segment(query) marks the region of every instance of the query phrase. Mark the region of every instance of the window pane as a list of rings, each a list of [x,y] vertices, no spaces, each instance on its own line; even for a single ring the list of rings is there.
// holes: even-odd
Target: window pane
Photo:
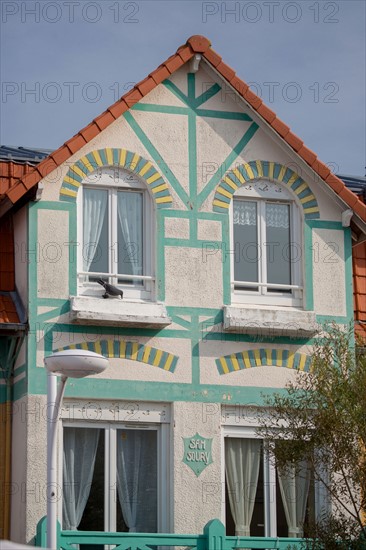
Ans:
[[[260,440],[232,438],[225,439],[225,467],[227,490],[229,499],[231,516],[235,526],[235,535],[240,536],[252,536],[256,534],[263,535],[264,533],[263,479],[259,473],[263,471],[262,462],[262,445]],[[228,520],[228,525],[233,522]]]
[[[291,284],[291,258],[290,235],[290,206],[286,204],[270,203],[266,203],[266,239],[267,261],[267,282],[279,284]],[[283,292],[283,289],[277,291]],[[272,291],[276,291],[274,288]]]
[[[147,430],[117,430],[117,478],[118,500],[122,512],[123,522],[129,532],[157,532],[157,431]]]
[[[108,263],[108,191],[106,190],[84,188],[83,193],[83,267],[84,271],[107,273],[109,272]]]
[[[64,428],[63,471],[63,528],[74,530],[104,530],[104,509],[101,497],[104,493],[104,432],[94,428],[71,428]]]
[[[250,201],[234,200],[233,207],[234,243],[234,281],[258,282],[258,255],[259,257],[258,242],[257,211],[257,203]],[[247,288],[251,290],[257,290],[256,288],[250,287]]]
[[[118,273],[126,275],[130,274],[139,275],[143,275],[143,193],[120,191],[118,194]],[[120,282],[126,284],[141,284],[141,281],[135,280],[121,280]]]

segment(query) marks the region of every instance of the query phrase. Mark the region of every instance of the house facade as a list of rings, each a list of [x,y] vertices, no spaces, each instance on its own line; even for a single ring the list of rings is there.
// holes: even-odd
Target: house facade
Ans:
[[[27,310],[28,330],[13,364],[11,469],[3,478],[8,490],[9,539],[30,543],[46,510],[46,460],[47,378],[43,359],[56,351],[78,349],[93,351],[108,357],[110,365],[103,374],[79,380],[69,379],[60,416],[58,435],[58,516],[62,530],[181,533],[199,533],[210,520],[218,517],[226,526],[227,535],[302,537],[302,525],[327,506],[327,498],[306,473],[302,480],[284,478],[276,470],[257,432],[259,413],[265,414],[264,395],[280,391],[301,370],[305,377],[311,362],[312,347],[323,323],[331,320],[344,326],[353,320],[352,245],[365,237],[366,206],[248,88],[222,60],[204,37],[195,36],[130,92],[60,148],[11,185],[0,201],[0,215],[9,216],[14,210],[15,280],[17,295]],[[123,292],[123,298],[108,294],[99,279]],[[288,486],[295,490],[297,505],[289,498]]]

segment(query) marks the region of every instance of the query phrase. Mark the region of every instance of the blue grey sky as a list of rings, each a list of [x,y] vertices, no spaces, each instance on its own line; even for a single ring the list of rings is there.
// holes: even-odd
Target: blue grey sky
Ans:
[[[0,144],[56,149],[126,92],[134,83],[143,79],[192,35],[203,34],[210,39],[212,46],[237,73],[291,129],[337,173],[365,175],[365,66],[366,4],[363,0],[329,1],[298,0],[293,2],[278,0],[210,2],[193,1],[117,0],[90,1],[86,0],[28,1],[1,0],[1,106]]]

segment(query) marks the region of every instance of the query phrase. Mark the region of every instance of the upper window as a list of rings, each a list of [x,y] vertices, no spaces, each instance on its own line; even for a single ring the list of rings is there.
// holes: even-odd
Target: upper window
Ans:
[[[280,185],[265,181],[259,180],[242,187],[236,192],[232,202],[232,241],[233,245],[232,266],[232,302],[240,302],[298,306],[302,304],[301,265],[302,252],[299,208],[288,191]]]
[[[84,244],[80,248],[78,276],[79,282],[79,294],[101,296],[102,287],[96,281],[100,278],[121,289],[127,298],[152,299],[154,280],[152,266],[152,245],[153,239],[152,202],[145,185],[134,175],[125,170],[113,168],[101,168],[90,175],[78,193],[79,209],[79,240]]]

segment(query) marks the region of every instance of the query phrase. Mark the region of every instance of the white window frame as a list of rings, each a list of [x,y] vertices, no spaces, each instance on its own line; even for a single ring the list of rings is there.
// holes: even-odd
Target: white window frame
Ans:
[[[117,430],[151,430],[157,432],[157,532],[170,532],[170,501],[169,478],[166,474],[170,467],[169,458],[169,431],[170,427],[168,423],[154,424],[145,424],[134,422],[123,423],[72,421],[62,420],[62,428],[59,439],[60,445],[59,478],[63,487],[63,429],[71,427],[76,428],[96,428],[104,430],[105,444],[104,464],[105,468],[104,485],[104,532],[116,532],[117,492],[117,466],[116,462],[117,452]],[[62,511],[62,497],[59,502],[58,515],[61,526],[63,524]],[[115,487],[115,493],[111,492],[109,487]],[[114,501],[115,505],[111,506]]]
[[[268,292],[269,287],[281,289],[281,285],[268,285],[266,268],[267,262],[267,246],[261,246],[261,235],[265,235],[266,230],[265,215],[265,203],[273,203],[286,204],[290,206],[290,242],[298,244],[297,250],[303,250],[302,228],[303,224],[302,210],[288,190],[281,185],[263,180],[257,180],[241,187],[236,191],[230,205],[230,228],[231,260],[230,264],[231,278],[231,303],[246,304],[271,305],[297,307],[303,307],[303,267],[304,259],[301,251],[300,258],[291,262],[291,284],[282,286],[287,290],[291,289],[291,294],[278,292],[274,293]],[[259,255],[258,266],[258,283],[234,281],[235,254],[233,213],[234,203],[236,199],[257,202],[257,219]],[[240,290],[237,286],[253,287],[253,290],[244,289]]]
[[[263,448],[263,472],[264,494],[264,505],[265,537],[277,537],[277,519],[276,496],[276,473],[274,465],[274,457],[270,450],[264,445]],[[225,463],[225,439],[229,438],[252,439],[257,439],[264,441],[257,432],[257,428],[253,426],[226,426],[222,428],[221,457],[222,469],[221,473],[222,479],[222,496],[221,521],[226,526],[226,497],[225,490],[226,486]],[[315,482],[315,516],[319,518],[320,512],[329,509],[330,504],[329,500],[324,489],[319,482]]]
[[[78,247],[78,276],[78,295],[101,297],[103,292],[103,287],[97,283],[86,280],[89,274],[83,271],[83,188],[105,189],[109,190],[108,199],[108,212],[109,222],[108,227],[109,273],[98,273],[90,272],[90,275],[97,276],[122,290],[124,294],[124,299],[141,300],[155,300],[155,257],[154,253],[155,245],[154,202],[145,183],[135,175],[124,169],[116,167],[102,167],[91,174],[80,186],[77,199],[78,221],[77,225]],[[116,256],[114,243],[117,243],[118,225],[117,202],[117,191],[124,191],[139,192],[143,194],[143,234],[142,238],[143,244],[143,275],[117,274],[115,264],[112,257]],[[124,284],[117,279],[130,279],[142,280],[143,284],[139,285]]]

